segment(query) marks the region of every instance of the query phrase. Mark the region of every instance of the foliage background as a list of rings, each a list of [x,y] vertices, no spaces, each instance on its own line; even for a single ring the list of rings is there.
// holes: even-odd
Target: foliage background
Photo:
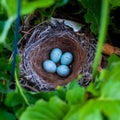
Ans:
[[[17,12],[17,0],[1,0],[0,3],[0,110],[1,120],[14,120],[18,119],[23,120],[62,120],[60,119],[67,120],[76,120],[80,119],[85,120],[102,120],[106,119],[115,120],[119,120],[120,108],[120,75],[119,77],[120,69],[120,58],[115,55],[110,56],[108,60],[108,64],[106,69],[104,69],[100,72],[97,71],[98,63],[101,54],[103,43],[107,40],[106,37],[109,33],[110,25],[112,28],[112,33],[118,33],[120,36],[120,30],[118,26],[116,26],[116,22],[113,21],[112,16],[112,12],[120,8],[120,0],[105,0],[107,1],[101,0],[78,0],[75,2],[79,5],[79,9],[76,12],[77,15],[83,15],[84,22],[83,23],[90,26],[91,31],[95,34],[98,39],[98,45],[94,62],[93,69],[93,78],[95,82],[92,82],[87,88],[83,88],[78,85],[77,81],[79,77],[68,84],[66,88],[59,86],[56,91],[46,92],[42,91],[38,93],[31,92],[27,91],[20,86],[19,81],[19,75],[17,74],[18,66],[16,68],[15,77],[16,83],[16,87],[14,90],[10,88],[11,80],[11,60],[12,62],[11,56],[13,48],[13,44],[15,28],[15,23]],[[56,9],[61,9],[61,7],[65,7],[69,4],[70,0],[36,0],[32,1],[28,0],[22,0],[21,17],[25,17],[32,12],[38,8],[40,8],[41,17],[41,21],[43,21],[47,18],[48,19],[52,16]],[[19,64],[19,57],[16,62]],[[49,8],[49,11],[46,10]]]

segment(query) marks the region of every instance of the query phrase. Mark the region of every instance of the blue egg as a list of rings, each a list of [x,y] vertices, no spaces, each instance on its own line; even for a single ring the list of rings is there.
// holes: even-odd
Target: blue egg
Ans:
[[[71,52],[66,52],[62,55],[61,60],[61,64],[63,65],[67,65],[71,64],[71,63],[73,60],[73,56]]]
[[[45,71],[51,73],[55,73],[57,68],[55,63],[53,61],[49,60],[45,60],[43,63],[43,67]]]
[[[57,67],[57,73],[59,76],[64,77],[68,76],[70,74],[70,70],[68,66],[65,65],[61,65]]]
[[[62,54],[62,53],[61,49],[57,48],[56,48],[52,49],[52,50],[50,54],[50,58],[52,61],[56,63],[60,61]]]

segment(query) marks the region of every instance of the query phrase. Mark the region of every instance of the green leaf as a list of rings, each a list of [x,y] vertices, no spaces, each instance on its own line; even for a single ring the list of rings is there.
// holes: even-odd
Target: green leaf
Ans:
[[[120,0],[109,0],[109,1],[111,5],[112,10],[113,9],[117,7],[120,7]]]
[[[19,96],[21,95],[14,91],[11,92],[6,95],[5,102],[5,104],[8,106],[13,107],[22,103],[23,103],[23,100],[21,96]]]
[[[118,100],[120,100],[120,92],[117,91],[120,91],[120,74],[119,76],[120,72],[120,62],[116,62],[118,63],[114,63],[111,65],[112,67],[110,70],[108,69],[101,71],[100,75],[99,80],[102,80],[103,82],[101,86],[101,91],[100,89],[101,97],[101,98],[105,99],[104,98],[115,100],[113,99]]]
[[[120,104],[120,101],[112,100],[110,101],[109,99],[108,101],[104,99],[105,100],[97,101],[98,103],[99,109],[101,109],[101,113],[109,119],[107,120],[120,120],[120,118],[118,117],[120,113],[120,106],[119,108]]]
[[[81,75],[78,75],[78,77],[76,79],[69,83],[68,84],[66,87],[67,88],[66,97],[67,102],[72,105],[77,104],[79,104],[83,103],[85,95],[85,88],[81,87],[80,86],[78,83],[78,81],[81,77]]]
[[[119,109],[120,103],[120,92],[119,94],[120,88],[120,75],[119,77],[120,71],[120,62],[112,62],[109,67],[112,69],[106,68],[108,69],[103,70],[100,72],[100,76],[98,78],[99,81],[101,82],[99,86],[98,86],[98,90],[100,91],[98,95],[94,98],[88,101],[80,108],[79,113],[79,119],[90,120],[100,120],[98,119],[102,120],[103,118],[105,119],[114,120],[118,120],[120,119],[116,116],[119,116],[120,112],[120,107]],[[88,89],[92,90],[90,89],[94,90],[91,92],[95,94],[92,95],[96,96],[96,92],[95,92],[97,89],[95,89],[96,85],[92,84],[91,88]],[[118,58],[114,57],[115,60],[118,60]]]
[[[26,91],[25,89],[24,93],[25,95],[30,104],[34,104],[38,99],[44,99],[45,101],[49,101],[51,97],[56,96],[63,100],[65,100],[66,93],[66,89],[63,87],[59,86],[56,90],[48,92],[45,91],[35,92]]]
[[[7,37],[8,32],[14,20],[14,18],[13,17],[9,17],[4,26],[3,30],[0,34],[0,43],[3,43],[4,45],[5,41],[6,37]]]
[[[99,96],[99,88],[101,84],[100,82],[96,82],[96,80],[93,84],[93,82],[89,84],[89,86],[87,88],[87,92],[91,93],[93,96]]]
[[[81,105],[75,105],[73,106],[74,105],[70,106],[70,108],[67,114],[64,118],[63,120],[79,120],[79,110],[81,107]]]
[[[57,2],[57,6],[60,7],[65,5],[70,1],[68,0],[56,0]]]
[[[0,78],[0,93],[7,93],[9,91],[9,87],[7,82],[6,81],[2,81]],[[0,75],[1,77],[1,73]]]
[[[0,120],[16,120],[16,117],[12,114],[2,109],[0,109]]]
[[[79,87],[77,88],[81,87],[80,86],[78,82],[82,77],[81,73],[79,76],[78,74],[78,77],[66,85],[67,90],[75,88]]]
[[[101,115],[99,110],[97,109],[93,111],[91,111],[87,114],[85,116],[84,114],[78,117],[81,119],[84,120],[103,120],[102,115]]]
[[[108,69],[110,69],[111,68],[113,63],[118,62],[120,62],[120,58],[114,54],[113,54],[109,57],[108,62]]]
[[[0,58],[0,71],[4,71],[8,69],[8,67],[9,63],[8,65],[9,61],[5,58],[4,57]]]
[[[68,83],[66,87],[67,89],[68,90],[80,87],[79,83],[78,85],[78,80],[73,80],[72,82]]]
[[[48,7],[54,3],[54,0],[48,0],[50,1],[46,0],[36,0],[30,1],[26,0],[22,0],[22,3],[21,8],[22,6],[21,13],[23,15],[28,14],[34,11],[35,9],[40,8]],[[1,6],[4,6],[7,12],[9,17],[14,17],[15,19],[17,8],[17,0],[2,0],[1,4],[3,5]]]
[[[8,21],[7,19],[5,26],[4,24],[4,28],[1,34],[0,39],[0,43],[4,43],[7,36],[7,34],[11,26],[11,25],[15,19],[16,18],[17,10],[17,0],[2,0],[1,3],[2,7],[4,7],[7,12],[8,16]],[[26,0],[22,0],[22,4],[21,7],[22,7],[21,11],[21,15],[25,15],[31,13],[36,9],[39,8],[43,8],[48,7],[53,4],[55,0],[34,0],[30,1]]]
[[[25,14],[31,13],[32,12],[37,8],[43,8],[51,6],[55,1],[56,0],[38,0],[32,1],[24,0],[22,3],[22,15]]]
[[[80,104],[84,102],[85,94],[85,88],[79,86],[78,88],[75,88],[67,91],[66,95],[66,99],[68,102],[68,103],[73,105],[76,104]]]
[[[28,91],[24,91],[24,93],[27,99],[32,106],[37,100],[41,98],[40,93],[33,93]],[[46,95],[47,97],[47,94]]]
[[[64,86],[59,86],[54,92],[53,90],[53,95],[58,96],[60,99],[65,100],[66,94],[66,90],[67,92],[66,88],[62,87]]]
[[[64,116],[67,112],[69,108],[68,105],[57,97],[52,97],[49,102],[47,102],[43,100],[42,99],[37,102],[36,103],[33,107],[28,107],[24,113],[22,115],[20,119],[20,120],[24,120],[28,119],[29,120],[34,120],[32,119],[37,120],[62,120]]]
[[[95,14],[93,14],[93,12],[89,10],[87,10],[87,12],[84,17],[85,17],[86,22],[91,24],[90,27],[90,28],[92,31],[93,32],[96,34],[98,33],[99,27],[99,21],[97,19]]]
[[[79,119],[82,120],[103,120],[102,117],[101,112],[100,114],[100,110],[97,103],[95,102],[97,101],[91,100],[89,101],[82,107],[81,108],[79,111]]]
[[[63,101],[57,97],[55,96],[51,98],[49,102],[49,106],[51,111],[55,114],[56,114],[56,118],[61,120],[68,111],[69,110],[69,106]]]
[[[85,17],[86,22],[91,24],[90,27],[92,31],[96,34],[97,34],[99,30],[100,20],[101,6],[101,0],[78,0],[80,3],[81,1],[81,3],[86,10],[87,8],[87,11],[84,17]]]
[[[120,101],[109,100],[103,99],[94,99],[93,101],[93,99],[89,101],[82,107],[81,108],[79,111],[79,119],[84,120],[103,120],[104,117],[104,119],[113,120],[119,120],[119,117],[118,117],[120,113],[120,106],[119,108],[120,104]]]
[[[19,105],[15,107],[14,106],[14,111],[17,118],[20,119],[20,117],[25,110],[26,110],[27,106],[23,105]]]
[[[11,77],[9,73],[10,71],[9,67],[10,69],[10,64],[6,57],[7,57],[7,54],[4,53],[7,53],[2,51],[4,50],[0,51],[0,58],[1,56],[0,61],[0,92],[2,92],[6,93],[8,90],[8,85],[10,81],[9,81]]]

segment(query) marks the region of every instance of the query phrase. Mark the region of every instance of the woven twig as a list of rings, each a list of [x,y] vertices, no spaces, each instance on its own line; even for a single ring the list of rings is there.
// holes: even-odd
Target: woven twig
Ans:
[[[23,84],[23,86],[27,88],[27,86],[32,87],[36,90],[52,90],[56,88],[56,86],[60,85],[64,86],[71,81],[76,78],[80,73],[83,76],[81,80],[79,80],[79,84],[85,86],[87,86],[91,80],[92,78],[92,74],[91,76],[92,70],[92,66],[96,48],[95,38],[90,38],[86,40],[86,38],[85,34],[78,34],[74,32],[72,28],[64,24],[64,21],[59,21],[56,20],[52,21],[47,21],[41,24],[36,26],[35,28],[31,30],[25,40],[24,36],[19,43],[19,52],[21,56],[21,62],[20,67],[21,71],[20,76],[21,80],[21,84]],[[51,50],[56,47],[61,48],[63,52],[68,51],[72,53],[74,57],[74,61],[72,63],[69,67],[71,68],[71,72],[70,75],[64,78],[57,75],[56,73],[52,74],[47,72],[43,69],[42,64],[44,60],[49,59],[49,54]]]

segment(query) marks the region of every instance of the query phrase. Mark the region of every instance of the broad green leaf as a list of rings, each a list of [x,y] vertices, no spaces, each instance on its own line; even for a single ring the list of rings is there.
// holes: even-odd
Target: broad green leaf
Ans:
[[[57,97],[52,97],[49,102],[47,102],[41,99],[42,100],[37,101],[35,105],[31,107],[28,107],[26,110],[21,116],[20,120],[24,120],[28,119],[29,120],[34,120],[32,119],[37,120],[62,120],[64,116],[68,111],[69,109],[68,105]]]
[[[15,18],[17,10],[16,7],[17,9],[17,0],[13,1],[15,0],[1,0],[1,4],[5,9],[9,17],[11,17]]]
[[[101,0],[78,0],[83,6],[86,10],[87,8],[87,11],[84,17],[85,17],[86,22],[91,24],[90,27],[93,32],[97,34],[99,29],[100,21],[101,6]]]
[[[112,10],[113,9],[117,7],[120,7],[120,0],[109,0],[109,1],[111,5]]]
[[[89,84],[89,86],[87,88],[87,92],[91,93],[93,96],[99,96],[99,88],[101,84],[100,82],[96,82],[96,80],[93,84],[93,82]]]
[[[66,95],[66,99],[70,105],[71,104],[74,105],[75,104],[79,104],[83,103],[85,96],[85,88],[81,87],[78,87],[67,91]]]
[[[23,100],[21,96],[19,96],[21,95],[14,91],[12,92],[11,92],[6,95],[5,104],[8,106],[13,107],[22,103],[23,103]]]
[[[9,73],[10,71],[10,64],[8,60],[8,56],[10,55],[7,55],[11,53],[9,52],[5,49],[0,46],[1,47],[0,52],[0,92],[5,93],[7,93],[9,91],[9,87],[10,79],[11,77]]]
[[[101,109],[101,113],[109,119],[107,120],[120,120],[120,118],[118,117],[120,114],[120,101],[113,100],[109,101],[111,100],[106,100],[104,99],[96,102],[98,102],[99,109]]]
[[[101,99],[94,99],[93,101],[93,99],[89,101],[82,107],[81,108],[79,111],[79,119],[86,120],[103,120],[104,117],[104,119],[113,120],[120,120],[120,118],[118,117],[120,113],[120,106],[119,108],[120,104],[120,101],[111,100]]]
[[[120,58],[114,54],[113,54],[109,57],[108,62],[108,68],[110,69],[111,68],[113,63],[118,62],[120,62]]]
[[[11,26],[14,20],[14,19],[15,18],[11,17],[9,18],[8,19],[5,24],[3,30],[0,34],[0,43],[3,43],[4,45],[6,37]]]
[[[24,91],[24,93],[27,99],[31,105],[35,104],[36,101],[41,98],[40,93],[35,93],[27,91]],[[47,97],[47,94],[46,95]],[[42,99],[43,99],[43,98],[42,97]]]
[[[118,63],[113,63],[111,66],[113,67],[109,70],[110,69],[101,71],[100,75],[99,80],[102,80],[103,82],[101,86],[101,91],[100,89],[101,97],[101,98],[105,99],[104,98],[115,100],[114,99],[120,100],[120,91],[119,93],[120,89],[120,74],[119,76],[120,72],[120,62],[116,62]]]
[[[55,115],[56,113],[56,118],[61,120],[68,111],[69,110],[69,106],[63,101],[57,97],[55,96],[56,97],[52,97],[49,102],[50,111],[54,112]]]
[[[96,17],[96,16],[92,11],[88,10],[87,11],[87,12],[84,17],[85,17],[86,22],[91,24],[90,27],[90,28],[92,31],[93,32],[96,34],[98,33],[99,27],[99,21]]]
[[[99,110],[97,109],[85,115],[83,115],[79,116],[79,119],[86,120],[103,120],[102,115],[101,115]]]
[[[5,58],[4,57],[0,58],[0,71],[6,71],[8,68],[9,63],[8,65],[9,61]]]
[[[1,78],[0,79],[0,93],[7,93],[9,90],[9,86],[7,82],[8,81],[3,80],[5,81],[1,80]],[[7,77],[8,76],[4,77],[6,80]],[[1,73],[0,75],[1,76]],[[2,77],[2,79],[3,79],[3,78]]]
[[[80,86],[78,82],[82,77],[81,73],[80,75],[79,73],[78,77],[66,85],[67,90],[75,88],[79,87],[77,88],[81,87]]]
[[[60,99],[65,100],[66,96],[66,90],[67,92],[66,88],[62,87],[64,86],[58,86],[60,87],[56,87],[58,88],[54,91],[53,92],[54,95],[59,97]]]
[[[17,118],[20,119],[20,117],[25,110],[26,110],[27,106],[23,105],[19,105],[15,107],[14,106],[14,111]]]
[[[102,97],[101,95],[101,97],[111,99],[119,99],[120,101],[120,92],[118,92],[120,89],[120,79],[115,80],[117,78],[112,78],[114,79],[108,79],[108,81],[103,84],[105,85],[102,85],[101,92]],[[118,73],[117,75],[119,75]],[[118,80],[119,80],[118,82],[117,80]],[[120,73],[120,72],[119,71],[119,73]]]
[[[67,90],[68,90],[80,87],[79,83],[78,85],[78,80],[73,80],[73,81],[67,84],[66,86]]]
[[[44,91],[36,92],[24,91],[24,93],[30,104],[34,104],[38,99],[44,99],[45,101],[49,101],[51,97],[56,96],[63,100],[65,100],[66,93],[66,89],[63,87],[59,86],[56,90],[48,92]]]
[[[42,8],[49,7],[56,1],[54,0],[35,0],[33,1],[23,0],[22,5],[22,14],[27,14],[32,12],[37,8]]]
[[[22,7],[21,12],[21,14],[24,15],[24,14],[28,14],[34,11],[35,9],[40,8],[48,7],[54,3],[54,0],[36,0],[30,1],[26,0],[22,0],[21,9]],[[17,0],[2,0],[1,4],[4,6],[8,14],[8,16],[15,17],[16,16],[17,6]]]
[[[81,107],[81,105],[74,105],[70,106],[69,112],[67,114],[64,118],[63,120],[79,120],[79,110]]]
[[[7,75],[7,71],[0,71],[0,78],[1,82],[2,80],[6,83],[3,85],[6,85],[9,81],[11,77],[8,73]]]
[[[8,20],[7,20],[5,25],[4,26],[3,31],[0,36],[0,43],[4,43],[8,32],[11,26],[11,25],[15,19],[16,18],[17,10],[17,0],[2,0],[1,3],[1,4],[5,9],[7,12],[8,16]],[[55,0],[36,0],[30,1],[26,0],[22,0],[21,9],[22,7],[21,11],[21,15],[23,15],[31,13],[36,9],[39,8],[43,8],[48,7],[53,4]]]
[[[0,109],[0,120],[16,120],[15,114],[14,116],[13,114],[6,111],[2,109]]]
[[[100,112],[99,105],[98,107],[99,103],[98,105],[94,100],[90,100],[92,101],[89,101],[82,107],[81,108],[79,111],[79,120],[103,120],[102,117],[101,113]]]
[[[30,93],[32,98],[33,95],[31,94],[34,94],[34,97],[38,98],[39,100],[40,98],[46,100],[44,101],[49,101],[49,100],[53,95],[54,97],[54,93],[52,91],[50,92],[40,91],[42,92],[34,93]]]
[[[46,102],[42,100],[38,101],[33,107],[28,107],[25,112],[21,115],[20,120],[27,120],[25,119],[34,120],[32,119],[37,120],[49,120],[56,119],[55,114],[54,116],[55,112],[54,114],[48,109],[48,105],[47,102]]]

